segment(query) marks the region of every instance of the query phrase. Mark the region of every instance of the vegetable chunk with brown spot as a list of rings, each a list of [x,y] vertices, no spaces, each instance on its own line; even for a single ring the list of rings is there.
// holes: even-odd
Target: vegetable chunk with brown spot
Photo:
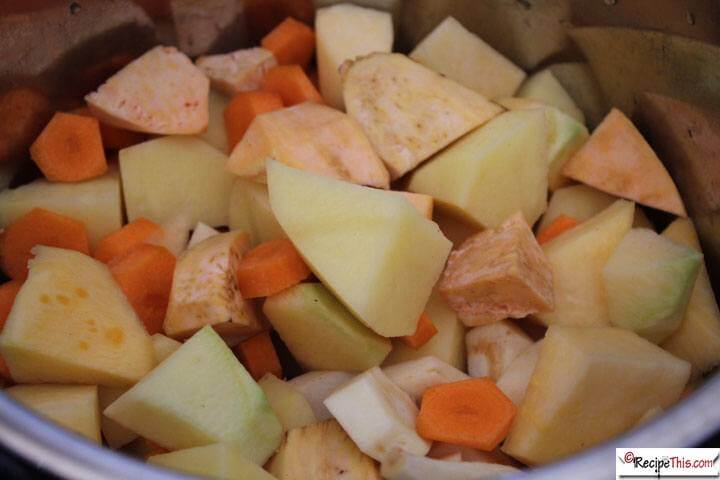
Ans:
[[[187,338],[205,325],[212,325],[215,330],[228,344],[236,344],[241,340],[261,331],[262,327],[252,307],[242,296],[235,282],[235,271],[241,257],[249,247],[249,238],[239,230],[213,236],[199,243],[182,255],[178,260],[173,279],[173,283],[167,313],[164,324],[164,331],[168,336],[178,339]]]
[[[196,60],[196,66],[202,70],[209,78],[212,86],[226,95],[232,96],[240,92],[256,90],[260,89],[266,72],[278,64],[271,51],[258,47],[234,51],[226,54],[203,56]]]
[[[481,95],[399,54],[375,53],[342,66],[341,74],[343,78],[343,95],[347,112],[361,124],[370,141],[380,157],[386,164],[393,180],[400,177],[464,134],[483,124],[501,112],[502,108],[486,99]]]
[[[470,238],[458,249],[452,252],[439,287],[442,294],[464,323],[469,326],[488,324],[508,317],[521,318],[533,313],[552,310],[554,306],[551,267],[522,215],[518,213],[509,218],[497,230],[486,230]]]

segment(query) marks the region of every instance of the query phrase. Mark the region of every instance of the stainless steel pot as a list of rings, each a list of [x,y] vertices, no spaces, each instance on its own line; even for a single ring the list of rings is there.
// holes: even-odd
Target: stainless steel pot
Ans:
[[[710,0],[358,0],[354,3],[393,11],[398,31],[398,49],[409,49],[447,15],[452,15],[526,70],[558,60],[587,59],[609,104],[617,105],[632,115],[635,95],[646,90],[713,108],[720,107],[720,3]],[[122,0],[48,1],[29,1],[29,4],[55,4],[77,15],[78,5],[85,10],[87,25],[101,24],[105,13],[128,12],[121,28],[108,31],[97,30],[77,37],[63,31],[49,39],[34,34],[43,28],[43,15],[17,16],[23,10],[21,2],[0,2],[0,54],[0,88],[27,80],[51,90],[69,82],[67,72],[120,52],[139,52],[152,43],[152,21]],[[31,464],[65,479],[179,479],[188,477],[149,466],[94,445],[43,420],[0,394],[0,444]],[[530,471],[522,476],[537,479],[614,479],[615,447],[675,447],[699,445],[720,431],[720,374],[708,377],[700,389],[658,418],[618,438],[557,463]],[[716,292],[720,286],[720,235],[716,235],[719,205],[696,205],[696,220]],[[245,18],[253,19],[251,12],[266,9],[289,9],[293,15],[312,15],[313,0],[246,0]],[[58,40],[80,45],[57,60]],[[41,50],[37,66],[25,65],[30,50]],[[161,38],[173,40],[162,20],[156,30]],[[248,30],[250,37],[262,32],[253,23]],[[316,6],[339,2],[335,0],[314,0]],[[720,175],[720,169],[708,168],[708,175]],[[9,28],[6,18],[15,18]],[[684,176],[682,167],[674,175]],[[211,0],[212,5],[228,1]],[[11,62],[25,62],[21,67]]]

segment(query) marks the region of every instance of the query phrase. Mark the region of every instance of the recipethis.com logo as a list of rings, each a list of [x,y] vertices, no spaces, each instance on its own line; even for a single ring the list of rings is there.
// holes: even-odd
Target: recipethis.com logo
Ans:
[[[616,448],[616,479],[637,478],[670,478],[677,480],[686,478],[690,479],[699,477],[710,478],[720,478],[720,464],[718,460],[720,449],[716,448]]]

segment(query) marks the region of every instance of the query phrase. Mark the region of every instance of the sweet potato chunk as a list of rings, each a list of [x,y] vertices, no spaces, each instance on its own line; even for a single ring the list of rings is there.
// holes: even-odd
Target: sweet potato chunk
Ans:
[[[202,71],[193,65],[190,59],[173,47],[159,46],[149,51],[129,64],[109,79],[94,92],[88,94],[85,98],[92,112],[100,121],[117,127],[135,131],[165,135],[178,134],[195,134],[203,132],[208,123],[208,107],[209,81]]]
[[[250,91],[260,89],[266,72],[277,65],[277,61],[270,51],[260,47],[239,50],[225,54],[202,56],[196,60],[196,64],[209,78],[213,87],[229,96],[233,96],[239,92]]]
[[[564,166],[562,173],[566,176],[605,192],[632,200],[638,203],[684,217],[687,215],[683,202],[672,179],[660,160],[630,120],[619,109],[613,109],[595,130],[588,141]]]
[[[375,53],[347,64],[343,72],[343,94],[347,112],[361,124],[373,146],[387,166],[392,179],[397,179],[464,134],[486,122],[501,112],[502,108],[490,102],[479,94],[438,74],[403,55]]]
[[[212,325],[228,344],[234,345],[245,338],[261,331],[262,327],[252,307],[241,295],[235,281],[235,271],[242,255],[250,246],[247,234],[237,231],[216,235],[201,242],[181,255],[177,261],[167,313],[163,327],[166,334],[172,338],[185,339],[206,325]]]
[[[330,177],[368,186],[388,188],[390,176],[360,127],[354,119],[334,109],[310,101],[292,107],[265,113],[257,116],[231,154],[226,168],[231,172],[258,181],[265,181],[265,159],[271,157],[287,165]]]
[[[471,326],[488,324],[508,317],[521,318],[533,313],[552,310],[554,306],[551,267],[522,215],[518,213],[509,218],[497,230],[486,230],[466,240],[460,248],[452,252],[440,283],[440,292],[466,325]]]

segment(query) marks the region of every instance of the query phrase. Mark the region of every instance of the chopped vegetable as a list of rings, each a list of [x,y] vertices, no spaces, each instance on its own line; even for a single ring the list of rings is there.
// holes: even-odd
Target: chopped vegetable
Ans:
[[[417,419],[417,429],[419,434],[427,439],[468,446],[485,451],[491,451],[499,445],[508,433],[517,410],[515,406],[495,385],[492,381],[486,378],[480,378],[438,385],[425,391]]]
[[[317,89],[299,65],[281,65],[272,69],[267,72],[263,84],[263,90],[278,94],[282,99],[285,106],[290,106],[302,103],[308,101],[322,103],[323,99]]]
[[[705,264],[703,263],[697,276],[684,318],[679,329],[663,342],[662,347],[678,357],[689,361],[693,366],[694,378],[720,363],[720,313],[713,291]],[[700,243],[692,221],[688,219],[677,219],[662,232],[663,236],[677,243],[701,252]]]
[[[249,461],[262,465],[281,443],[282,427],[270,407],[263,392],[235,357],[225,343],[210,326],[206,326],[188,340],[172,355],[155,368],[152,373],[137,383],[104,411],[105,415],[150,440],[173,451],[218,442],[235,444]]]
[[[267,468],[277,479],[290,480],[312,479],[317,480],[380,480],[378,469],[373,459],[361,452],[352,440],[335,420],[328,420],[301,428],[290,430],[275,456],[271,460]]]
[[[608,309],[611,324],[630,330],[654,343],[660,343],[678,329],[682,322],[700,267],[703,262],[703,255],[696,250],[676,243],[648,229],[632,229],[624,237],[603,267],[602,274]]]
[[[271,206],[281,226],[316,275],[360,321],[380,335],[389,337],[409,335],[415,332],[418,318],[424,310],[434,285],[441,273],[452,245],[440,232],[437,225],[419,215],[405,199],[394,193],[360,186],[292,168],[273,161],[268,161],[268,183]]]
[[[205,478],[255,480],[277,480],[265,470],[261,466],[247,458],[244,449],[231,443],[217,443],[209,445],[177,450],[172,452],[153,455],[148,457],[148,463],[164,467]]]
[[[98,388],[94,386],[29,385],[17,385],[2,391],[7,395],[37,413],[76,433],[97,444],[101,444],[100,419],[100,414],[98,406]]]
[[[562,214],[555,219],[552,223],[545,228],[541,230],[537,237],[537,242],[541,245],[550,241],[567,231],[578,225],[580,222],[569,216]]]
[[[387,461],[382,463],[381,473],[386,480],[414,480],[435,479],[452,480],[485,479],[497,478],[507,475],[521,474],[518,469],[505,465],[476,461],[445,461],[416,455],[408,454],[403,452]]]
[[[427,343],[438,331],[429,316],[424,312],[419,318],[415,332],[411,335],[401,337],[401,341],[402,341],[411,348],[418,349]]]
[[[161,227],[155,223],[144,218],[139,218],[127,224],[120,229],[102,238],[94,250],[94,257],[102,262],[107,264],[112,260],[123,256],[135,247],[146,242],[159,239],[163,232]]]
[[[422,215],[430,220],[434,219],[433,218],[434,199],[429,195],[403,191],[399,193],[404,196],[418,211]]]
[[[307,400],[287,382],[280,379],[271,373],[266,373],[258,382],[266,396],[271,407],[277,416],[285,432],[298,428],[313,424],[317,422],[312,409]]]
[[[547,207],[548,171],[547,147],[548,132],[545,114],[539,110],[520,110],[503,113],[440,152],[428,162],[418,167],[409,180],[408,191],[430,195],[449,213],[476,227],[496,228],[510,216],[520,210],[529,224],[534,224]]]
[[[205,223],[200,222],[194,227],[192,235],[187,245],[188,249],[192,248],[196,245],[205,240],[211,237],[220,233],[219,231],[205,224]]]
[[[324,401],[326,406],[361,451],[367,455],[381,462],[391,457],[399,451],[420,455],[426,455],[430,448],[430,442],[420,437],[415,429],[415,421],[418,410],[412,399],[402,390],[388,379],[380,369],[375,367],[357,376],[353,380],[339,388]]]
[[[142,142],[147,140],[147,136],[141,133],[112,126],[100,122],[99,125],[103,147],[106,149],[119,150]],[[90,117],[95,118],[88,107],[81,107],[71,111],[70,113]]]
[[[494,381],[498,380],[514,359],[533,344],[531,338],[521,329],[509,320],[501,320],[494,323],[473,328],[465,336],[466,341],[468,372],[473,378],[488,377]]]
[[[235,352],[241,362],[255,380],[258,380],[267,374],[271,374],[278,378],[282,378],[282,367],[268,332],[262,332],[239,343],[235,348]]]
[[[578,108],[573,99],[565,90],[560,83],[555,77],[551,70],[547,69],[536,73],[527,79],[520,88],[516,95],[521,98],[525,98],[551,105],[576,119],[581,124],[585,124],[585,117],[582,111]]]
[[[359,184],[387,189],[389,185],[389,175],[358,123],[349,116],[329,107],[311,101],[298,105],[262,115],[253,122],[242,140],[231,154],[227,166],[228,170],[238,175],[262,182],[266,182],[266,158],[270,157],[287,165]]]
[[[630,120],[619,109],[613,109],[595,130],[588,141],[566,164],[563,170],[564,175],[603,191],[655,208],[683,217],[687,216],[682,200],[672,179],[660,160]]]
[[[255,298],[271,296],[297,284],[309,277],[311,273],[304,261],[290,241],[286,239],[267,241],[259,245],[251,250],[243,256],[238,265],[236,271],[238,286],[244,298]]]
[[[488,101],[482,96],[399,54],[375,53],[356,60],[343,69],[343,94],[348,114],[359,122],[381,158],[387,165],[393,180],[400,177],[466,133],[483,124],[502,111],[500,107]]]
[[[262,47],[270,51],[280,65],[288,65],[297,64],[303,68],[307,67],[313,54],[315,47],[315,35],[312,29],[303,23],[292,18],[288,17],[263,38],[261,42]]]
[[[315,370],[303,374],[290,380],[289,384],[307,400],[314,413],[318,421],[323,421],[332,419],[333,417],[323,403],[328,396],[341,385],[351,380],[355,376],[349,372],[337,371],[322,371]]]
[[[116,387],[128,387],[143,378],[155,365],[155,355],[150,338],[121,290],[104,264],[76,251],[38,245],[33,251],[35,257],[30,263],[29,275],[18,295],[0,337],[0,353],[5,360],[14,380],[19,383],[52,383],[83,384]]]
[[[630,202],[618,200],[609,207],[552,241],[545,244],[542,248],[552,268],[555,305],[554,311],[540,312],[534,317],[546,326],[554,324],[596,326],[609,325],[608,307],[602,277],[602,269],[619,243],[631,228],[635,206]]]
[[[319,83],[322,96],[329,105],[340,110],[344,110],[343,90],[340,69],[344,62],[375,52],[391,52],[393,44],[393,19],[391,13],[348,3],[342,3],[317,9],[315,23],[317,42],[317,60]]]
[[[12,278],[16,280],[22,280],[26,278],[28,273],[28,261],[33,258],[32,249],[37,245],[42,245],[70,249],[89,255],[89,245],[87,233],[85,226],[81,221],[40,208],[36,208],[16,220],[5,229],[0,244],[0,261],[5,272]]]
[[[178,134],[194,134],[202,132],[208,124],[208,102],[209,80],[186,56],[172,47],[157,46],[132,62],[110,78],[93,93],[88,94],[85,98],[92,113],[101,121],[110,125],[135,131],[165,135]]]
[[[542,340],[527,348],[514,358],[510,364],[504,369],[501,375],[496,382],[497,387],[516,405],[521,405],[524,398],[532,376],[538,361]]]
[[[52,115],[51,104],[48,98],[43,94],[35,89],[24,87],[16,87],[5,92],[0,98],[0,118],[7,119],[0,123],[0,163],[4,163],[17,160],[26,155],[27,148],[30,146]]]
[[[66,182],[77,182],[101,176],[107,171],[107,165],[98,120],[94,118],[67,113],[57,112],[34,142],[30,148],[31,156],[46,178],[51,181]]]
[[[156,332],[152,337],[153,346],[155,351],[157,363],[161,363],[179,348],[183,343]]]
[[[185,339],[206,325],[211,325],[230,345],[234,345],[244,338],[262,331],[263,327],[255,312],[253,305],[243,298],[238,288],[235,278],[236,269],[241,257],[249,247],[249,239],[242,231],[233,231],[212,236],[183,253],[178,260],[173,277],[170,301],[163,327],[168,336],[178,339]]]
[[[128,444],[138,438],[137,434],[114,421],[102,414],[103,411],[118,398],[127,391],[127,388],[121,388],[99,387],[97,393],[97,401],[99,405],[101,417],[101,429],[103,438],[111,449],[118,449]]]
[[[250,91],[248,92],[241,92],[235,95],[224,111],[225,126],[228,142],[228,146],[231,151],[235,146],[243,137],[255,118],[261,114],[283,108],[283,102],[281,97],[276,93],[261,91]]]
[[[287,237],[277,221],[270,206],[267,185],[241,178],[236,178],[230,198],[229,226],[230,230],[241,230],[251,236],[251,246],[268,241]]]
[[[478,36],[468,30],[452,16],[448,16],[418,44],[410,54],[410,58],[434,70],[490,99],[512,95],[519,87],[526,76],[525,72],[489,45]]]
[[[257,90],[261,87],[266,72],[277,65],[277,61],[272,53],[268,49],[255,47],[232,52],[224,54],[199,57],[196,61],[196,65],[209,77],[213,87],[227,96],[233,96],[241,92]]]
[[[361,372],[381,363],[391,350],[391,344],[389,340],[377,334],[361,323],[320,283],[301,283],[266,299],[263,308],[263,312],[297,361],[304,368],[310,370],[324,370],[337,369],[352,372]]]
[[[411,360],[399,363],[383,368],[383,371],[389,379],[403,390],[416,402],[420,402],[425,391],[429,388],[440,384],[459,381],[469,379],[468,375],[452,366],[432,356],[427,356],[415,360]]]
[[[14,303],[15,298],[22,286],[22,282],[15,280],[3,283],[0,287],[0,332],[1,332]],[[11,374],[6,364],[0,355],[0,379],[11,380]]]
[[[119,151],[119,160],[122,182],[122,188],[128,220],[132,221],[141,217],[160,223],[182,215],[188,215],[188,230],[201,221],[212,227],[226,225],[228,220],[229,198],[234,178],[225,168],[228,156],[200,139],[188,136],[169,136],[157,138]]]
[[[8,189],[0,191],[0,225],[6,227],[11,223],[35,208],[41,208],[84,221],[86,226],[91,246],[96,245],[102,237],[121,228],[123,223],[123,213],[120,181],[117,169],[111,168],[107,174],[99,178],[77,183],[55,183],[40,179],[14,189]]]
[[[108,265],[111,273],[125,294],[150,335],[159,333],[162,329],[168,304],[175,266],[175,256],[164,247],[147,244],[139,244],[129,250],[124,254],[111,260]]]
[[[434,290],[425,307],[427,313],[433,320],[434,324],[438,331],[426,344],[418,349],[411,348],[397,338],[393,340],[393,349],[384,361],[384,366],[420,359],[427,356],[432,356],[462,371],[466,371],[465,328],[455,312],[447,304],[438,292]]]
[[[473,326],[492,323],[507,317],[520,318],[534,313],[553,311],[553,272],[547,258],[537,243],[531,230],[521,214],[517,213],[509,218],[496,230],[486,230],[470,238],[458,249],[452,252],[439,287],[440,292],[466,325]]]
[[[538,361],[510,432],[502,448],[504,452],[521,461],[533,465],[544,464],[598,444],[634,426],[639,418],[651,407],[667,408],[678,400],[689,377],[690,365],[629,331],[612,327],[572,326],[550,326],[542,342]]]

